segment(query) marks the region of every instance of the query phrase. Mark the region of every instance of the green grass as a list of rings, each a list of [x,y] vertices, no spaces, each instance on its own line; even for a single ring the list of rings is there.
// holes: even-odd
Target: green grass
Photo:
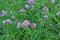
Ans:
[[[25,10],[28,10],[24,13],[19,12],[17,11],[24,7],[25,3],[26,5],[27,0],[5,0],[3,1],[4,2],[0,1],[0,27],[4,28],[2,29],[0,29],[0,33],[1,31],[2,35],[0,35],[0,40],[60,40],[59,31],[60,33],[60,16],[56,17],[56,14],[59,10],[60,12],[60,7],[56,8],[53,8],[58,4],[60,4],[60,0],[56,0],[55,4],[51,4],[50,0],[36,0],[34,4],[31,4],[35,6],[35,9],[32,11],[28,9]],[[18,21],[22,23],[25,19],[29,19],[28,20],[32,22],[30,23],[36,23],[37,25],[35,29],[29,28],[31,27],[27,28],[23,28],[17,29],[16,24],[14,24],[14,21],[18,20]],[[46,15],[48,15],[48,19],[44,20],[46,19],[43,18],[44,14],[41,14],[42,11],[43,13],[42,8],[45,6],[49,8],[49,11]],[[13,22],[13,24],[2,24],[2,20],[6,20],[4,19],[11,19]],[[7,15],[4,17],[1,16],[1,12],[3,9],[7,11]],[[15,19],[12,19],[11,15],[12,16],[9,12],[11,9],[13,12],[14,17],[15,15]],[[44,24],[46,25],[42,26],[42,22],[46,23]],[[10,2],[12,2],[12,6],[10,6]],[[46,2],[43,4],[41,4],[41,2]],[[57,28],[55,30],[51,30],[54,28]],[[59,24],[59,25],[58,26],[58,24]]]

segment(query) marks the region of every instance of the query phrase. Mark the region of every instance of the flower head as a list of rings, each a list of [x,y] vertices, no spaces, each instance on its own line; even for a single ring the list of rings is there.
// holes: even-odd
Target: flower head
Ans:
[[[12,17],[13,18],[15,18],[14,14]]]
[[[7,19],[6,22],[11,24],[13,22],[9,19]]]
[[[24,20],[22,24],[24,26],[29,26],[30,25],[30,21],[26,20]]]
[[[27,11],[23,9],[23,8],[20,10],[20,12],[24,12]]]
[[[32,4],[36,1],[34,0],[28,0],[29,5],[30,4]]]
[[[6,11],[4,10],[2,10],[2,16],[5,16],[6,15]]]
[[[21,27],[21,23],[17,23],[17,28],[20,28]]]
[[[6,21],[4,20],[1,22],[4,24],[6,24]]]
[[[36,27],[36,23],[32,23],[32,25],[31,25],[33,29]]]
[[[46,14],[44,17],[45,19],[49,17],[47,16]]]
[[[27,4],[26,3],[25,8],[29,9],[31,7]]]
[[[55,2],[55,0],[51,0],[51,3],[54,4]]]

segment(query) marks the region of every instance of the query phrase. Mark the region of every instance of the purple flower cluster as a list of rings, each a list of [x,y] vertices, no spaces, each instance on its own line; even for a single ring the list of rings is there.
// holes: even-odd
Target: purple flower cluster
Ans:
[[[12,21],[9,19],[5,19],[7,20],[3,20],[2,23],[5,24],[7,23],[12,24]]]
[[[17,28],[21,28],[23,26],[27,27],[31,26],[33,29],[36,28],[36,23],[32,23],[31,25],[30,21],[26,20],[24,20],[22,24],[18,22],[17,24]]]
[[[20,8],[20,12],[26,12],[25,8],[26,9],[34,10],[34,5],[30,6],[30,4],[34,4],[35,0],[28,0],[28,2],[29,3],[25,4],[25,7],[21,9]]]
[[[18,22],[17,23],[17,28],[26,27],[32,26],[30,27],[34,29],[35,27],[36,29],[36,23],[31,23],[30,21],[26,20],[25,19],[22,23]],[[33,5],[35,2],[35,0],[29,0],[26,2],[28,3],[24,5],[24,8],[20,9],[19,12],[26,12],[25,8],[26,9],[34,10],[35,6]],[[9,19],[5,19],[7,20],[3,20],[2,23],[5,24],[7,23],[12,24],[12,21]],[[45,8],[44,6],[42,10],[46,13],[49,12],[49,8],[45,6]],[[6,16],[6,13],[8,13],[4,10],[2,10],[2,17]],[[46,19],[48,18],[48,15],[46,15],[42,16]],[[51,0],[51,3],[54,4],[55,2],[55,0]],[[57,16],[60,15],[60,12],[57,12],[56,14]],[[16,16],[12,15],[12,18],[16,18],[14,17]],[[12,11],[11,9],[10,14],[12,14]],[[12,3],[9,4],[12,6]],[[42,24],[43,25],[44,25],[43,21]],[[43,3],[44,5],[44,2]]]

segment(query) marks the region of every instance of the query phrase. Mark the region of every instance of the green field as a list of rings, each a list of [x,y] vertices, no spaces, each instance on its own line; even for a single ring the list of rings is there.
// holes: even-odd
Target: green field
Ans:
[[[0,40],[60,40],[60,13],[59,15],[55,15],[59,12],[60,12],[60,0],[56,0],[55,3],[51,3],[51,0],[34,0],[36,1],[32,4],[28,4],[27,1],[29,0],[0,0]],[[36,27],[33,29],[30,25],[29,27],[23,26],[25,27],[22,26],[21,28],[17,28],[17,22],[23,23],[24,20],[29,20],[31,24],[32,23],[36,23]],[[12,24],[8,23],[4,24],[2,22],[3,20],[7,20],[5,19],[10,19],[12,22]],[[26,3],[27,4],[30,6],[34,6],[34,8],[32,11],[30,7],[29,9],[25,8]],[[6,12],[6,14],[3,18],[2,14],[2,10],[5,10]],[[44,12],[43,8],[46,7],[47,7],[49,11],[48,12]],[[25,12],[20,12],[20,11],[22,8],[25,9]],[[47,15],[47,18],[44,18],[45,15]],[[14,18],[11,17],[14,16]]]

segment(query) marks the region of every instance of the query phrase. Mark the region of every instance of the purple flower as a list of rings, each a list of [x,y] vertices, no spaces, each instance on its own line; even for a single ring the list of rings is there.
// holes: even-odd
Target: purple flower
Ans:
[[[56,14],[57,16],[60,15],[60,12],[57,12]]]
[[[25,8],[29,9],[31,7],[27,4],[26,3]]]
[[[46,7],[44,7],[43,10],[44,12],[48,12],[50,10]]]
[[[34,10],[34,6],[35,5],[31,6],[31,10]]]
[[[15,18],[15,16],[12,16],[12,18]]]
[[[30,4],[32,4],[36,1],[34,0],[28,0],[29,5]]]
[[[54,4],[55,2],[55,0],[51,0],[51,3]]]
[[[32,25],[31,25],[33,29],[36,28],[36,23],[32,23]]]
[[[7,19],[6,22],[12,24],[12,21],[9,19]]]
[[[44,18],[47,19],[48,17],[49,16],[45,15]]]
[[[17,28],[20,28],[21,27],[21,23],[17,23]]]
[[[25,12],[27,10],[21,9],[20,12]]]
[[[29,26],[30,25],[30,21],[26,20],[24,20],[22,24],[24,26]]]
[[[2,10],[2,16],[5,16],[6,15],[6,11],[4,10]]]
[[[4,24],[6,24],[6,21],[4,20],[1,22]]]

